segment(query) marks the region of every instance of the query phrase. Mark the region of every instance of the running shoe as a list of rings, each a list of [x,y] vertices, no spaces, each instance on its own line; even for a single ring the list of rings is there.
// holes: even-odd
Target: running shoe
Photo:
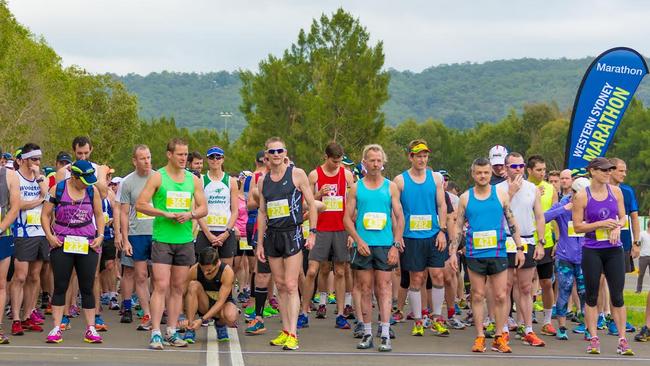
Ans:
[[[20,336],[24,334],[24,330],[20,321],[17,320],[12,322],[11,333],[12,335],[16,336]]]
[[[51,315],[52,313],[52,307],[51,303],[48,303],[44,313],[48,315]]]
[[[335,328],[342,329],[350,329],[350,325],[344,315],[339,315],[336,317]]]
[[[562,325],[558,330],[556,336],[557,339],[560,340],[568,340],[568,336],[566,327],[562,327]]]
[[[55,327],[55,328],[51,330],[46,338],[46,343],[61,343],[63,340],[61,331],[59,327]]]
[[[502,336],[506,343],[509,343],[510,339],[510,332],[504,332],[503,331]]]
[[[397,323],[403,322],[404,320],[404,316],[402,311],[398,309],[397,309],[393,312],[392,317],[392,319]]]
[[[516,330],[518,325],[516,321],[512,317],[508,317],[507,324],[509,330],[512,331]]]
[[[120,308],[119,302],[117,298],[113,297],[110,300],[109,305],[109,309],[112,310],[119,310]]]
[[[443,319],[436,319],[438,320],[434,321],[430,329],[433,331],[434,335],[442,337],[446,337],[449,336],[450,332],[449,331],[445,326],[442,320]]]
[[[238,303],[243,303],[247,301],[247,298],[244,292],[243,291],[238,294],[237,299]]]
[[[544,341],[543,341],[533,332],[529,332],[531,333],[526,334],[526,336],[522,338],[523,343],[534,347],[544,347],[545,345]]]
[[[8,337],[0,330],[0,344],[9,344],[10,342]]]
[[[96,314],[95,317],[95,327],[97,331],[103,332],[108,331],[108,327],[105,323],[100,314]]]
[[[269,303],[273,309],[278,310],[279,308],[279,303],[276,297],[274,295],[269,301]]]
[[[316,304],[320,303],[320,292],[316,292],[313,297],[312,300],[312,302]]]
[[[631,323],[627,322],[626,323],[626,333],[632,333],[636,331],[636,329]]]
[[[130,310],[124,310],[120,320],[120,323],[132,323],[133,321],[133,317],[132,310],[128,309]]]
[[[141,319],[145,314],[144,315],[144,311],[141,307],[140,309],[136,310],[136,313],[135,314],[138,319]]]
[[[395,333],[392,327],[393,326],[389,326],[389,335],[390,339],[395,339]],[[377,331],[376,336],[377,338],[381,338],[381,326],[378,322],[377,327]],[[426,329],[426,326],[425,327]]]
[[[364,334],[366,335],[363,335],[362,340],[358,343],[357,348],[358,349],[369,349],[374,347],[372,335],[368,334]]]
[[[469,327],[474,325],[474,321],[472,312],[470,310],[466,315],[464,319],[462,321]]]
[[[150,349],[159,350],[163,350],[164,346],[163,345],[163,339],[161,335],[159,334],[152,334],[150,341],[149,347]]]
[[[462,312],[458,304],[456,303],[454,303],[454,310],[455,314],[461,315],[462,313]]]
[[[496,336],[491,346],[492,351],[498,352],[501,353],[512,353],[512,351],[508,344],[506,339],[502,336]]]
[[[176,347],[187,347],[188,343],[181,338],[177,332],[172,333],[174,334],[168,335],[164,338],[164,345],[170,345]]]
[[[353,307],[350,305],[345,305],[343,314],[348,320],[352,320],[356,319]]]
[[[243,311],[245,320],[247,322],[249,322],[256,318],[256,315],[254,307],[245,307]]]
[[[44,320],[44,316],[38,309],[34,309],[30,314],[30,317],[29,317],[33,323],[39,325],[43,325],[45,318]]]
[[[292,335],[289,335],[286,340],[283,346],[283,350],[295,350],[299,349],[299,342],[297,337]]]
[[[273,346],[283,346],[286,342],[287,338],[289,337],[289,333],[283,330],[282,330],[276,338],[272,339],[269,343]]]
[[[96,329],[92,326],[88,326],[85,332],[84,337],[84,342],[89,343],[102,343],[103,341],[102,337],[99,334]]]
[[[424,328],[422,322],[423,321],[416,321],[412,329],[411,335],[414,336],[424,336]]]
[[[76,304],[72,304],[69,309],[69,313],[70,317],[76,318],[77,317],[80,315],[80,309]]]
[[[358,323],[357,321],[353,330],[353,337],[356,338],[362,338],[364,335],[364,326],[362,322],[358,321]]]
[[[329,293],[327,299],[327,303],[330,304],[336,304],[336,298],[334,293]]]
[[[223,325],[218,325],[215,321],[215,327],[217,335],[217,341],[220,342],[226,342],[230,340],[229,338],[227,326]]]
[[[600,354],[600,342],[598,336],[595,336],[590,338],[589,344],[587,348],[587,353],[590,354]]]
[[[650,332],[647,326],[643,326],[638,334],[634,336],[635,341],[642,342],[647,342],[650,338]]]
[[[381,352],[388,352],[392,351],[392,347],[390,338],[385,337],[381,337],[381,341],[379,346],[378,347],[378,351]]]
[[[584,334],[583,336],[583,340],[588,341],[590,341],[592,337],[589,331],[587,330],[589,329],[586,329]]]
[[[525,328],[523,325],[519,325],[516,330],[516,335],[514,336],[518,339],[521,339],[525,337]]]
[[[573,329],[573,333],[580,334],[584,334],[586,330],[586,328],[585,324],[581,324],[583,323],[579,324]]]
[[[475,352],[482,353],[486,352],[486,340],[485,336],[477,336],[472,347],[472,352]]]
[[[409,320],[414,320],[414,315],[412,311],[410,312],[406,315],[406,319]]]
[[[316,315],[316,318],[319,319],[325,319],[326,317],[327,310],[326,309],[326,305],[319,305]]]
[[[263,321],[257,319],[253,319],[248,325],[248,326],[245,330],[245,334],[250,335],[257,335],[262,334],[266,332],[266,329]]]
[[[601,313],[598,318],[597,325],[597,329],[599,330],[603,330],[607,328],[607,323],[605,315]]]
[[[184,334],[182,338],[183,340],[189,344],[194,344],[196,341],[196,335],[195,331],[191,329],[187,329]]]
[[[39,325],[35,324],[29,318],[21,323],[24,330],[35,332],[43,332],[43,328]]]
[[[557,314],[556,305],[553,305],[552,308],[552,319],[557,319]]]
[[[549,324],[546,324],[542,327],[541,332],[542,335],[551,336],[555,336],[557,335],[557,331],[556,330],[551,323],[547,323]]]
[[[149,331],[152,329],[152,325],[151,318],[149,314],[145,314],[142,318],[139,325],[138,324],[137,330],[142,331]]]
[[[542,312],[544,309],[543,304],[540,302],[538,301],[533,303],[533,312]]]
[[[100,300],[101,304],[105,306],[109,305],[110,301],[110,295],[105,293],[100,295]]]
[[[623,338],[618,340],[620,341],[619,342],[617,348],[617,353],[621,355],[628,356],[633,356],[634,354],[629,345],[627,339]]]
[[[534,324],[538,324],[538,322],[537,317],[535,312],[533,312],[532,315],[532,323]]]
[[[273,317],[278,315],[279,313],[279,311],[270,306],[269,307],[265,307],[263,311],[263,317]]]
[[[297,320],[297,329],[308,328],[309,326],[309,320],[308,316],[304,313],[300,313]]]
[[[496,330],[496,326],[494,322],[490,322],[485,328],[484,332],[486,337],[489,338],[494,338]]]
[[[607,333],[608,335],[617,336],[619,335],[619,332],[615,323],[613,320],[609,320],[607,326]]]
[[[60,326],[60,330],[63,331],[71,329],[71,326],[69,317],[65,315],[63,315],[62,320]]]
[[[458,306],[462,309],[469,309],[469,305],[466,299],[465,298],[461,298],[458,303]]]
[[[457,318],[457,315],[454,315],[454,316],[446,321],[447,326],[452,329],[458,330],[462,330],[466,328],[466,326],[461,320]]]
[[[201,326],[204,327],[208,327],[210,325],[211,319],[202,319],[202,321]]]

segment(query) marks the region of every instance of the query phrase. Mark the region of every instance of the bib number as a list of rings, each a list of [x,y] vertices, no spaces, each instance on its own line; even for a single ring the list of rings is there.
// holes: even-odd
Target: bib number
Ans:
[[[227,223],[228,219],[226,215],[220,214],[209,214],[206,218],[207,225],[210,226],[216,226],[223,227],[227,225]]]
[[[506,242],[506,251],[507,253],[516,254],[517,250],[516,248],[516,244],[513,238],[511,237],[507,237]],[[524,242],[522,243],[523,247],[523,253],[526,254],[528,253],[528,244]]]
[[[409,231],[430,231],[432,228],[432,215],[411,215],[409,219]]]
[[[323,204],[324,203],[326,212],[339,212],[343,211],[343,196],[326,196],[322,197],[322,199]]]
[[[625,219],[625,223],[621,229],[622,230],[630,230],[630,216],[628,215],[626,215]]]
[[[497,235],[496,230],[490,230],[488,231],[482,231],[473,233],[473,243],[475,249],[488,249],[497,248]]]
[[[27,211],[27,225],[30,226],[41,226],[41,210],[39,209],[35,209]]]
[[[303,239],[304,238],[308,238],[310,234],[310,224],[309,220],[304,220],[302,224]]]
[[[139,220],[153,220],[154,218],[155,217],[151,216],[145,214],[138,211],[136,211],[136,218]]]
[[[287,198],[279,200],[267,202],[267,215],[269,219],[274,219],[281,218],[289,216],[289,207]]]
[[[86,237],[74,236],[66,236],[64,240],[64,252],[74,254],[84,254],[82,255],[88,254],[89,246],[89,242]]]
[[[607,229],[600,228],[595,231],[596,239],[598,241],[609,241],[610,231],[611,230]]]
[[[387,217],[386,213],[370,212],[366,212],[363,217],[363,224],[365,229],[370,231],[379,230],[383,230],[386,225],[387,221]]]
[[[583,237],[586,235],[583,233],[576,233],[575,230],[574,226],[573,221],[569,221],[568,223],[567,234],[569,237]]]
[[[246,237],[241,237],[239,241],[239,249],[242,250],[250,250],[255,249],[251,246],[250,246]]]
[[[191,205],[191,193],[182,191],[168,191],[166,198],[166,209],[171,210],[171,209],[178,210],[189,210]]]

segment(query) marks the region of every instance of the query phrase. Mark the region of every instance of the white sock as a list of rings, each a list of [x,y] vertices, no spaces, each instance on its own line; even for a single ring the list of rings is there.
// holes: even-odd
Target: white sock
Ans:
[[[381,331],[381,337],[384,338],[390,338],[389,327],[389,323],[380,323]]]
[[[328,293],[326,292],[321,292],[320,294],[319,305],[326,305],[327,301]]]
[[[442,305],[444,301],[444,287],[440,287],[438,288],[434,285],[431,291],[432,303],[433,309],[433,315],[436,316],[441,316],[442,310]]]
[[[542,324],[550,324],[552,320],[552,309],[545,309],[543,310],[544,314],[544,323]]]
[[[509,328],[507,324],[505,326],[504,324],[503,331],[504,332],[509,332]]]
[[[364,323],[364,335],[372,335],[372,330],[371,323]]]
[[[351,306],[352,302],[352,294],[350,292],[346,292],[345,294],[345,298],[344,303],[346,306]]]
[[[416,320],[421,320],[422,316],[421,291],[419,290],[409,289],[407,293],[410,307],[413,314],[413,318]]]
[[[525,329],[525,334],[529,334],[529,333],[533,332],[533,330],[532,326],[526,326]]]

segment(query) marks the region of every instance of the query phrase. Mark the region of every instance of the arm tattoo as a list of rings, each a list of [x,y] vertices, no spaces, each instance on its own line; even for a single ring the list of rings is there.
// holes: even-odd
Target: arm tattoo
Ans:
[[[513,219],[513,215],[512,211],[509,206],[505,209],[505,215],[508,225],[508,227],[510,231],[510,235],[513,236],[516,232],[516,227],[514,224]]]

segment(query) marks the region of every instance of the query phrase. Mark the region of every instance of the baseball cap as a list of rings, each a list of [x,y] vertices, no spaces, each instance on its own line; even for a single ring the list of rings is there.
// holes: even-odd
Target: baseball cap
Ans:
[[[507,149],[504,146],[500,145],[495,145],[490,149],[489,154],[489,158],[491,165],[504,165],[505,163],[505,158],[508,153]]]
[[[214,147],[210,147],[207,151],[206,156],[216,155],[220,156],[224,156],[224,150],[221,148],[217,146],[212,146]]]
[[[598,157],[593,159],[589,162],[587,166],[587,170],[590,169],[610,169],[615,168],[615,165],[610,162],[609,159],[602,157]]]
[[[346,155],[344,155],[341,162],[342,162],[343,165],[350,166],[354,165],[354,162]]]
[[[256,162],[263,163],[264,161],[265,151],[263,150],[261,151],[259,151],[256,155]]]
[[[71,174],[79,178],[84,184],[89,186],[94,185],[97,181],[95,174],[95,170],[91,163],[85,160],[77,160],[72,164],[71,169]]]
[[[585,189],[585,188],[590,186],[590,180],[584,177],[579,177],[573,181],[571,188],[575,191],[578,192]]]
[[[56,159],[57,162],[65,162],[69,164],[73,161],[70,155],[66,152],[61,151],[61,152],[58,153]]]
[[[122,177],[113,177],[110,182],[112,184],[120,184],[123,179]]]
[[[11,160],[13,157],[11,153],[7,152],[6,152],[2,154],[2,157],[6,159],[7,160]]]

